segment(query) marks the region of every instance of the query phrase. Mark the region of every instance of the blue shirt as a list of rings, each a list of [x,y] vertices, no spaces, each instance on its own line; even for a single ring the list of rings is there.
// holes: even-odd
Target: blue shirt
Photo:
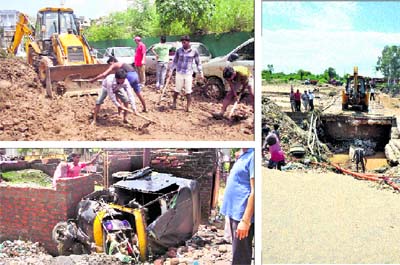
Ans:
[[[221,212],[222,214],[229,217],[234,220],[239,221],[241,220],[244,214],[247,204],[248,198],[251,192],[250,179],[254,178],[254,149],[249,149],[243,153],[235,163],[231,170],[229,177],[228,176]],[[254,216],[251,221],[254,222]]]
[[[172,70],[172,72],[175,68],[178,73],[185,74],[192,74],[193,72],[193,64],[194,62],[197,66],[200,73],[202,70],[202,68],[198,51],[195,49],[190,48],[186,50],[181,47],[180,48],[176,50],[175,56],[173,60]]]

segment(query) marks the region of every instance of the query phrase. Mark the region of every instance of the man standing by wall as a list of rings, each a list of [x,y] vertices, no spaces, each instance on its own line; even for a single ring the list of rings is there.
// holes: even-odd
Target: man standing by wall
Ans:
[[[254,235],[254,167],[254,149],[246,149],[244,147],[238,159],[233,166],[227,181],[225,193],[221,209],[221,213],[227,218],[229,218],[232,236],[232,251],[233,255],[232,260],[232,264],[251,264],[252,256],[252,243]]]
[[[160,39],[160,43],[156,44],[153,48],[151,48],[152,53],[156,56],[157,63],[156,74],[156,89],[158,90],[164,86],[165,79],[167,71],[169,60],[169,53],[170,47],[166,42],[166,37],[161,35]]]
[[[176,110],[176,101],[179,94],[182,89],[184,89],[186,94],[187,102],[186,112],[189,112],[192,99],[191,96],[192,91],[193,71],[193,62],[195,62],[197,66],[201,79],[205,78],[204,77],[202,71],[202,67],[199,54],[197,50],[191,48],[190,41],[190,37],[186,35],[181,38],[182,47],[176,50],[175,56],[173,60],[173,64],[169,72],[169,79],[175,69],[176,69],[176,85],[173,97],[173,101],[172,108]]]
[[[146,81],[145,76],[145,68],[146,58],[145,56],[146,52],[146,48],[145,44],[141,41],[141,37],[137,36],[134,39],[134,40],[137,45],[137,47],[135,53],[134,63],[137,69],[137,71],[139,75],[140,83],[142,86],[143,87],[144,86]]]

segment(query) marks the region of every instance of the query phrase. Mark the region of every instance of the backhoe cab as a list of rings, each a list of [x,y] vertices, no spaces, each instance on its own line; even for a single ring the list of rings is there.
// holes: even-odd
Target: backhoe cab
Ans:
[[[367,87],[368,83],[367,79],[362,76],[358,76],[358,68],[356,65],[354,68],[354,72],[353,76],[349,76],[346,83],[345,90],[342,91],[342,110],[349,110],[349,104],[353,108],[358,108],[359,110],[367,112],[369,104],[369,94],[367,91]]]

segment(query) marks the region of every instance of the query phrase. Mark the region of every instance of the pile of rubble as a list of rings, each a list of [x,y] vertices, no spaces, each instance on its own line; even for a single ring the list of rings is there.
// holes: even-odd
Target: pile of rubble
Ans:
[[[191,239],[186,242],[185,245],[177,248],[169,248],[165,255],[159,257],[149,258],[151,259],[143,264],[173,265],[181,264],[219,264],[221,265],[230,263],[232,254],[231,245],[224,240],[224,231],[214,226],[200,225],[198,233]],[[38,242],[34,243],[27,241],[18,240],[12,241],[7,240],[0,244],[0,265],[15,265],[38,264],[42,265],[65,264],[94,265],[123,264],[117,257],[103,254],[95,253],[88,255],[80,255],[60,256],[54,257],[49,254]]]
[[[343,142],[338,143],[340,144],[327,144],[329,148],[332,152],[337,154],[344,153],[348,152],[350,149],[354,149],[355,147],[360,146],[364,149],[365,153],[366,156],[370,156],[375,155],[376,151],[375,151],[377,143],[371,140],[367,140],[355,139],[354,140]]]
[[[308,132],[299,127],[287,114],[283,112],[279,106],[266,96],[263,96],[262,101],[262,125],[266,124],[271,130],[274,124],[279,124],[280,138],[281,147],[287,155],[292,146],[297,146],[302,145],[305,149],[306,153],[306,157],[310,158],[311,160],[315,160],[308,147]],[[328,148],[324,145],[322,145],[322,155],[315,159],[320,160],[327,160],[327,155],[330,153]]]
[[[89,255],[80,255],[62,256],[54,257],[47,253],[47,252],[38,242],[34,243],[27,241],[18,240],[12,241],[7,240],[0,244],[0,265],[37,265],[72,264],[86,265],[121,264],[116,257],[103,254],[94,253]]]

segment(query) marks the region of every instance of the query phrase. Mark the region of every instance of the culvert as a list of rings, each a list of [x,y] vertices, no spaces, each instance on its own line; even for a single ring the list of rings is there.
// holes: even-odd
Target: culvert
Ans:
[[[367,156],[366,170],[375,170],[383,167],[387,167],[388,161],[385,149],[391,138],[393,128],[397,129],[396,118],[391,116],[382,116],[360,115],[356,114],[351,115],[322,115],[320,126],[320,137],[323,142],[327,143],[334,155],[330,158],[331,162],[342,164],[345,167],[350,168],[354,165],[351,161],[352,151],[349,150],[356,145],[361,144],[365,151]],[[390,162],[388,164],[394,164]]]
[[[320,137],[325,143],[337,144],[353,142],[356,140],[368,141],[376,143],[375,151],[384,151],[386,144],[388,144],[391,138],[391,133],[392,127],[397,127],[396,118],[392,116],[381,116],[359,115],[337,115],[325,114],[321,116],[320,131]]]

